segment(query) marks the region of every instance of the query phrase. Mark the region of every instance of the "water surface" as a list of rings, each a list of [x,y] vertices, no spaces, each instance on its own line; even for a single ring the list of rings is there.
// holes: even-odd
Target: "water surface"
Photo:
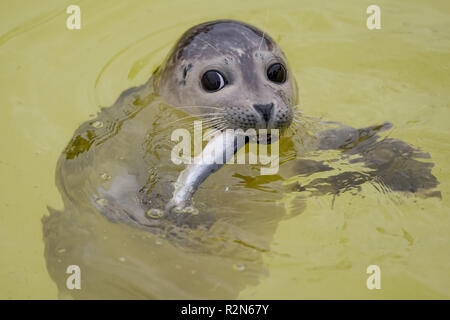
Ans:
[[[381,1],[382,30],[367,30],[365,9],[371,2],[347,1],[338,4],[316,1],[289,1],[279,4],[269,1],[188,2],[182,1],[114,1],[78,2],[82,10],[82,28],[78,32],[65,29],[66,7],[72,2],[46,1],[3,2],[0,42],[2,128],[0,169],[2,178],[0,228],[0,273],[2,298],[57,298],[61,293],[49,275],[63,269],[66,263],[79,264],[87,268],[104,267],[86,278],[86,288],[99,287],[99,295],[111,294],[114,287],[119,297],[188,297],[195,296],[253,298],[448,298],[450,294],[449,265],[449,144],[449,76],[450,46],[449,5],[444,1]],[[193,24],[220,18],[231,18],[245,21],[266,30],[279,44],[289,59],[300,88],[301,110],[310,117],[342,122],[357,129],[389,121],[394,125],[382,137],[401,140],[432,156],[419,162],[433,164],[431,172],[440,184],[435,189],[415,192],[391,191],[372,180],[347,188],[307,192],[297,186],[345,172],[370,172],[359,164],[345,159],[328,163],[332,170],[314,173],[287,166],[281,177],[260,177],[249,167],[227,168],[208,181],[197,195],[197,201],[216,213],[225,212],[215,234],[227,234],[226,241],[210,238],[200,250],[194,246],[175,246],[147,232],[122,224],[112,223],[99,214],[85,215],[81,219],[59,221],[58,227],[72,232],[72,238],[54,240],[53,262],[46,265],[42,217],[49,214],[47,207],[62,211],[64,205],[54,183],[57,160],[81,123],[95,118],[101,107],[112,105],[122,91],[146,82],[178,37]],[[382,290],[370,291],[365,287],[367,265],[378,264],[382,271]],[[340,153],[329,152],[304,155],[307,161],[342,159]],[[154,280],[153,287],[145,286],[138,290],[142,278]],[[83,257],[83,261],[63,260],[72,257]],[[289,153],[289,144],[280,148]]]

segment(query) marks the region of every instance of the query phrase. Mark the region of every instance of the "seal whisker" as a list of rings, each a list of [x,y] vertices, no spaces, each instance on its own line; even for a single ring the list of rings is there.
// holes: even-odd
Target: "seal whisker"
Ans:
[[[188,115],[184,117],[177,119],[171,122],[167,123],[166,127],[170,126],[178,122],[181,122],[186,120],[191,119],[213,116],[220,116],[224,114],[222,113],[219,112],[215,113],[211,113],[195,115]],[[204,120],[202,119],[202,121],[206,121]]]
[[[220,122],[216,123],[210,123],[205,125],[206,128],[209,129],[217,130],[221,131],[226,128],[225,124]]]
[[[260,51],[263,41],[264,41],[265,31],[263,31],[262,37],[260,43],[259,44],[258,51]]]
[[[200,121],[202,121],[202,125],[204,125],[207,127],[217,127],[220,125],[226,124],[224,123],[226,122],[222,120],[224,119],[218,118],[212,118],[210,119],[205,119]],[[193,121],[192,123],[190,123],[189,127],[193,127],[194,125]]]
[[[162,130],[166,130],[172,127],[172,129],[174,125],[178,125],[182,128],[189,128],[194,125],[194,122],[196,120],[202,121],[202,123],[207,123],[212,120],[214,120],[214,118],[208,119],[201,119],[202,116],[196,115],[189,115],[182,118],[166,123],[167,124],[159,129]],[[190,120],[194,120],[194,121],[190,121]]]
[[[166,124],[164,127],[165,128],[169,127],[176,123],[184,121],[188,119],[198,118],[198,116],[194,115],[188,115],[190,116],[186,116],[175,120],[167,123]]]
[[[204,140],[209,140],[218,134],[221,134],[222,132],[222,130],[216,129],[206,133],[204,137]]]
[[[264,29],[262,35],[261,40],[258,47],[258,51],[260,51],[262,44],[264,40],[265,34],[265,32]],[[269,11],[267,8],[266,11],[265,22],[267,22],[269,15]]]
[[[214,109],[223,110],[223,108],[212,106],[195,105],[188,105],[186,106],[178,106],[175,108],[180,109],[187,109],[191,110],[193,108],[207,108]]]

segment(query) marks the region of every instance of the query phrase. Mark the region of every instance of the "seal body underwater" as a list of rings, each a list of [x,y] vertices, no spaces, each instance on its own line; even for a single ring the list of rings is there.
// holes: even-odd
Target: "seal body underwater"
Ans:
[[[231,20],[218,20],[194,26],[183,34],[153,76],[142,86],[126,90],[111,107],[102,109],[96,118],[81,125],[59,159],[56,175],[56,182],[64,203],[64,211],[50,210],[51,214],[43,219],[47,266],[60,291],[66,293],[64,265],[78,263],[91,275],[89,291],[67,293],[84,298],[93,297],[216,298],[233,298],[249,283],[255,284],[264,272],[261,253],[269,250],[272,236],[284,215],[277,202],[276,193],[264,192],[265,202],[252,202],[259,210],[249,210],[249,204],[222,191],[207,191],[214,185],[220,185],[224,176],[232,175],[243,180],[242,185],[255,183],[260,178],[252,171],[255,166],[192,165],[184,169],[170,162],[171,142],[167,130],[176,128],[179,120],[199,117],[209,126],[220,133],[228,129],[278,129],[287,134],[279,138],[288,141],[280,152],[280,173],[270,179],[279,189],[298,193],[307,190],[313,194],[338,194],[367,182],[382,179],[388,190],[416,193],[436,187],[438,182],[431,172],[432,164],[419,161],[430,156],[400,140],[380,137],[380,133],[391,128],[389,123],[356,129],[338,123],[314,121],[314,135],[305,133],[298,110],[299,97],[294,75],[282,50],[266,33],[248,24]],[[371,169],[370,173],[346,172],[310,180],[306,185],[285,185],[281,182],[292,174],[308,176],[318,172],[332,171],[329,161],[302,159],[303,154],[313,150],[339,150],[342,155]],[[188,286],[185,279],[170,278],[164,262],[176,257],[180,257],[176,264],[186,264],[171,275],[197,268],[199,263],[208,266],[207,275]],[[195,210],[181,214],[173,213],[169,204],[188,206],[195,191],[203,182],[209,185],[199,192]],[[115,256],[118,248],[136,252],[125,270]],[[236,275],[227,266],[236,262],[236,257],[246,262],[247,271]],[[154,235],[160,235],[168,241],[163,247],[155,245]],[[240,215],[250,215],[258,213],[245,224]],[[128,279],[130,288],[124,288],[120,279]],[[154,268],[157,272],[145,274],[144,268]],[[268,187],[259,187],[250,192],[263,192]],[[229,203],[236,206],[219,211]],[[221,287],[216,284],[223,280],[228,283]]]

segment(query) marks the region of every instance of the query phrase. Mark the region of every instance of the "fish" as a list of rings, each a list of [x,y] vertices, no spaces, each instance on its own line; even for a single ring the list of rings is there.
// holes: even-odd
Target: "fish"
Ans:
[[[232,130],[227,130],[215,136],[210,140],[199,155],[194,158],[193,163],[187,165],[185,169],[180,173],[174,185],[174,190],[173,195],[166,207],[167,211],[176,208],[180,209],[190,205],[192,197],[202,183],[211,175],[222,167],[226,163],[231,160],[234,156],[249,140],[246,136],[236,133]]]

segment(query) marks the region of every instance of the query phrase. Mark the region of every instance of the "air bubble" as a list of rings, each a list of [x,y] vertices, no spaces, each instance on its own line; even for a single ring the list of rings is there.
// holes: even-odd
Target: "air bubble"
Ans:
[[[173,208],[173,213],[174,211],[177,215],[178,214],[184,213],[184,208],[180,206],[177,206]]]
[[[109,202],[105,199],[103,198],[99,198],[95,201],[98,205],[102,206],[106,206],[108,203]]]
[[[191,206],[185,207],[178,206],[172,209],[176,214],[186,214],[197,215],[199,214],[199,210]]]
[[[107,181],[111,179],[111,176],[106,173],[102,173],[100,176],[102,180]]]
[[[163,211],[159,209],[153,208],[148,210],[147,209],[146,214],[147,216],[153,219],[158,219],[162,217],[163,215]]]
[[[199,214],[199,210],[191,206],[189,206],[185,208],[184,211],[186,213],[193,215],[197,215]]]
[[[103,122],[99,121],[95,121],[91,123],[91,126],[95,128],[102,128],[103,126]]]
[[[241,271],[245,270],[245,266],[242,264],[237,263],[239,264],[234,264],[233,267],[234,270]]]

